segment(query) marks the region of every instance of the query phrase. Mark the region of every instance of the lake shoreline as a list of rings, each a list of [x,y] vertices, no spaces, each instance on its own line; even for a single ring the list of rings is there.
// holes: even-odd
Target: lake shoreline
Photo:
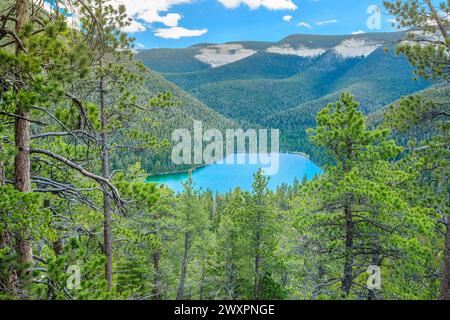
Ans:
[[[214,164],[201,164],[203,165],[198,165],[190,169],[183,170],[172,172],[159,173],[155,174],[151,174],[147,176],[147,180],[153,178],[170,175],[178,175],[187,174],[191,172],[193,173],[194,172],[198,170],[209,166]],[[297,155],[301,157],[303,157],[309,160],[310,160],[310,156],[307,154],[303,152],[297,151],[299,152],[293,151],[289,151],[285,152],[280,152],[280,154],[284,153],[285,154]]]
[[[211,164],[201,164],[203,165],[198,165],[194,167],[191,169],[182,170],[178,171],[161,173],[153,174],[148,175],[147,178],[157,177],[161,176],[170,175],[187,174],[187,173],[196,171],[199,169],[204,168],[210,165]]]
[[[192,170],[192,175],[193,181],[198,190],[209,190],[214,193],[225,194],[238,188],[244,191],[252,191],[255,172],[259,169],[264,169],[264,164],[251,164],[248,160],[251,155],[247,154],[246,164],[242,164],[230,161],[234,159],[240,154],[232,154],[220,162],[214,164],[208,165],[202,169]],[[278,154],[274,154],[270,162],[270,169],[274,169],[273,173],[269,175],[267,187],[274,192],[282,184],[292,185],[296,178],[300,181],[305,175],[309,181],[317,175],[323,173],[323,170],[302,154],[289,152],[291,153],[280,153],[278,158]],[[185,182],[188,176],[185,171],[184,173],[153,176],[146,179],[147,183],[154,183],[164,185],[176,193],[183,191]]]

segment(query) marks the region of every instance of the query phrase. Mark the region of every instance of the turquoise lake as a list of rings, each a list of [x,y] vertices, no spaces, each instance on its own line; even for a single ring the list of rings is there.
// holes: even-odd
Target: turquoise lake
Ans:
[[[268,167],[262,164],[253,164],[248,158],[252,155],[232,154],[220,163],[210,165],[197,169],[192,172],[193,181],[196,189],[200,189],[204,191],[210,190],[214,193],[226,193],[238,187],[242,190],[247,191],[252,191],[253,176],[261,167],[263,170]],[[272,191],[282,184],[293,184],[295,178],[301,181],[305,175],[309,180],[324,171],[307,158],[300,155],[281,153],[279,156],[279,169],[277,173],[270,176],[269,187]],[[163,184],[170,188],[176,192],[181,192],[183,189],[182,182],[188,178],[189,173],[180,173],[178,174],[171,174],[152,176],[147,179],[147,182]],[[245,157],[245,164],[237,164],[236,160],[238,156]],[[228,164],[231,160],[234,164]]]

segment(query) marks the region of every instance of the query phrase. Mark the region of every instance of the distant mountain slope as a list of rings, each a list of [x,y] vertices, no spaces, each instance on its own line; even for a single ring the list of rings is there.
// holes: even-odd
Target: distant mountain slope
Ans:
[[[218,124],[224,127],[228,127],[234,123],[233,121],[226,118],[222,115],[216,112],[197,99],[174,84],[168,81],[163,77],[155,72],[149,70],[146,81],[147,87],[151,93],[155,94],[163,92],[168,92],[172,93],[175,100],[180,102],[180,107],[168,109],[165,109],[163,113],[169,117],[175,116],[179,116],[184,119],[181,123],[185,125],[189,119],[194,119],[211,123]],[[168,121],[173,121],[171,117]]]
[[[182,90],[175,85],[169,82],[160,75],[152,71],[148,71],[146,82],[150,92],[154,94],[168,92],[173,93],[173,100],[179,102],[180,106],[176,107],[157,110],[154,114],[155,121],[159,122],[159,125],[155,126],[148,124],[136,124],[140,130],[147,131],[158,137],[159,141],[165,140],[170,141],[172,132],[176,129],[187,129],[192,130],[194,120],[202,121],[205,129],[212,128],[217,128],[221,130],[238,127],[236,123],[211,109],[191,95]],[[194,166],[175,166],[170,159],[171,148],[168,147],[163,149],[141,152],[125,152],[116,154],[112,161],[115,168],[125,168],[129,165],[139,161],[148,173],[153,174],[164,172],[170,172],[190,169]]]
[[[256,55],[241,61],[219,68],[210,69],[192,74],[164,75],[171,81],[185,88],[199,99],[215,110],[231,118],[240,120],[245,119],[249,121],[258,123],[261,119],[277,112],[297,106],[302,103],[321,97],[329,92],[327,88],[334,84],[337,78],[359,62],[360,58],[335,60],[333,53],[326,53],[319,57],[308,58],[291,55],[272,54],[266,53]],[[259,64],[253,63],[258,59]],[[281,69],[280,65],[287,66]],[[251,69],[251,73],[246,71]],[[269,69],[271,73],[268,77]],[[196,74],[201,74],[198,78]]]
[[[306,59],[301,57],[290,55],[277,55],[264,52],[260,52],[231,64],[228,64],[218,68],[210,68],[195,72],[187,73],[165,73],[164,76],[169,80],[179,85],[188,90],[203,86],[212,82],[215,83],[223,81],[236,80],[271,79],[281,79],[293,76],[311,64],[311,59]]]
[[[412,68],[406,59],[395,54],[395,45],[406,38],[406,32],[396,33],[376,33],[336,36],[292,35],[276,43],[262,42],[240,42],[221,44],[203,44],[188,48],[168,50],[166,62],[160,63],[161,57],[154,58],[162,51],[154,50],[144,51],[137,55],[146,65],[161,73],[164,77],[194,96],[210,108],[227,117],[236,121],[247,121],[261,126],[281,129],[282,149],[292,151],[304,151],[321,160],[322,155],[309,144],[304,130],[314,125],[317,112],[328,103],[337,100],[341,92],[348,91],[356,96],[366,114],[370,114],[402,97],[430,87],[434,83],[423,81],[413,81]]]
[[[141,52],[136,56],[148,66],[161,73],[169,80],[192,94],[211,108],[231,118],[256,122],[274,113],[289,109],[345,88],[359,82],[374,82],[378,88],[386,89],[376,94],[386,97],[375,108],[397,99],[402,95],[426,88],[429,84],[424,82],[414,83],[410,81],[412,68],[405,59],[384,51],[385,46],[392,48],[393,44],[405,38],[405,32],[398,33],[375,33],[346,36],[330,36],[294,35],[286,38],[277,43],[241,42],[213,45],[205,44],[183,49],[168,49],[164,63],[160,63],[160,58],[155,58],[163,49],[158,49]],[[164,65],[174,62],[170,68]],[[197,68],[198,63],[202,63],[202,68]],[[369,96],[376,92],[367,92]]]
[[[163,49],[141,50],[136,54],[136,58],[144,62],[146,66],[152,70],[163,73],[178,72],[191,72],[209,68],[209,65],[198,60],[194,57],[199,51],[197,47],[190,47],[192,48],[178,49]]]
[[[162,73],[170,73],[191,72],[203,70],[210,68],[211,66],[206,62],[195,56],[200,56],[205,49],[212,48],[219,46],[219,48],[224,48],[231,45],[236,45],[247,48],[247,50],[262,51],[266,49],[274,43],[268,42],[238,42],[231,44],[223,44],[219,45],[215,44],[198,44],[187,48],[177,49],[165,49],[161,48],[148,50],[141,50],[136,54],[136,58],[144,62],[145,65],[152,70]],[[234,51],[230,54],[231,56],[237,52],[235,46],[234,47]]]
[[[234,64],[211,71],[202,71],[201,81],[208,83],[192,88],[197,81],[195,77],[183,77],[181,82],[171,76],[167,78],[185,88],[199,99],[215,110],[233,119],[244,119],[258,123],[264,118],[309,101],[315,100],[338,91],[345,91],[347,87],[364,83],[367,89],[359,91],[361,98],[365,100],[373,100],[368,107],[371,111],[397,99],[403,95],[412,93],[427,87],[431,84],[424,81],[412,82],[412,68],[405,59],[397,56],[393,53],[385,53],[383,48],[379,48],[366,58],[355,57],[343,59],[330,52],[324,54],[320,57],[301,61],[292,59],[296,62],[289,65],[302,70],[292,76],[280,79],[258,77],[247,79],[216,81],[216,75],[226,69],[231,71],[223,74],[230,76],[236,74],[236,78],[244,78],[241,73],[232,71],[252,58],[249,58]],[[369,88],[377,88],[376,92]],[[285,59],[282,55],[278,60]]]
[[[442,83],[423,90],[415,93],[417,95],[435,102],[436,103],[446,103],[450,95],[450,86],[446,83]],[[375,127],[383,122],[385,113],[389,111],[388,109],[391,105],[395,105],[399,102],[397,100],[381,108],[374,112],[369,115],[368,122],[371,127]],[[412,131],[410,134],[411,137],[417,137],[421,138],[421,132]]]
[[[279,128],[281,132],[281,143],[285,151],[294,151],[301,150],[310,155],[312,160],[321,165],[326,164],[328,160],[322,151],[310,143],[308,137],[306,129],[316,127],[316,116],[319,111],[330,103],[333,103],[339,99],[340,92],[335,92],[319,99],[307,102],[295,108],[278,113],[266,118],[263,126],[270,127]],[[383,102],[375,101],[365,94],[366,90],[375,91],[383,90],[384,88],[370,87],[366,84],[361,83],[347,87],[344,91],[352,93],[360,104],[360,108],[368,117],[368,123],[371,127],[375,127],[383,122],[384,114],[389,106],[396,103],[397,100],[388,103],[381,107],[373,108]],[[450,86],[446,84],[439,84],[414,93],[430,99],[434,101],[439,101],[450,97]],[[406,139],[414,137],[424,138],[422,132],[412,132],[407,136],[395,135],[396,140],[406,146]]]
[[[356,39],[361,40],[368,39],[379,42],[386,43],[392,43],[398,41],[398,40],[407,36],[407,32],[375,33],[360,34],[354,35],[307,35],[297,34],[289,36],[285,38],[278,42],[278,44],[288,44],[292,46],[296,46],[305,45],[305,44],[309,47],[318,47],[322,48],[331,49],[342,43],[344,41],[350,39]]]
[[[310,144],[306,131],[308,128],[312,128],[316,126],[316,117],[318,112],[329,104],[339,100],[340,93],[345,91],[354,95],[359,102],[362,109],[367,115],[378,106],[384,106],[383,101],[381,97],[367,95],[367,92],[376,92],[383,88],[378,88],[376,83],[362,82],[345,87],[342,91],[337,91],[317,99],[306,102],[296,107],[272,115],[267,117],[262,120],[264,127],[271,127],[280,129],[281,145],[285,151],[301,151],[310,155],[312,160],[319,164],[327,163],[327,159],[323,158],[323,153],[314,146]]]

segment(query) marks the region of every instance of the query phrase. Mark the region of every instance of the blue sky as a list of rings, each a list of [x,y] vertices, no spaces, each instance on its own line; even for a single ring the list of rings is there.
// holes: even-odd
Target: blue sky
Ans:
[[[387,16],[385,8],[381,10],[381,28],[376,30],[368,30],[367,21],[371,15],[367,11],[372,4],[382,8],[382,0],[112,0],[116,2],[121,2],[127,6],[129,12],[134,18],[133,26],[128,30],[137,40],[138,48],[166,48],[185,47],[202,42],[218,43],[247,40],[270,41],[278,41],[291,34],[350,34],[356,32],[376,32],[394,31],[390,21],[392,17]]]

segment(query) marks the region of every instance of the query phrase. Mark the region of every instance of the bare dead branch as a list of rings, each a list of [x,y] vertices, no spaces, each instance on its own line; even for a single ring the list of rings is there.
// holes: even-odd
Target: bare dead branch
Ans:
[[[48,124],[35,120],[30,119],[16,114],[2,111],[0,111],[0,115],[2,115],[10,117],[17,118],[27,121],[31,123],[35,123],[44,126],[48,125]]]

